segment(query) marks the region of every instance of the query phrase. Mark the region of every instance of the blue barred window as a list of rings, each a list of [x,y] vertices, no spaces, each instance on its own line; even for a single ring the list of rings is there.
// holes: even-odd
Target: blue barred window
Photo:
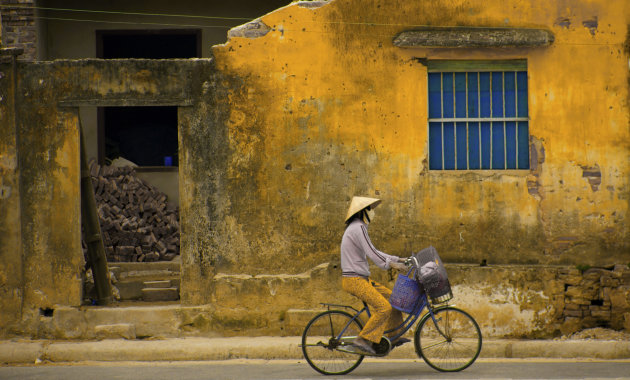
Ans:
[[[434,170],[474,170],[529,169],[528,95],[526,70],[502,71],[450,71],[432,70],[429,65],[428,91],[429,113],[429,169]]]

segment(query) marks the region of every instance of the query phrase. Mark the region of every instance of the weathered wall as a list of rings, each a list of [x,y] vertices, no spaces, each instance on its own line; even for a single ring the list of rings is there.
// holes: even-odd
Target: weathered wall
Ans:
[[[454,297],[450,302],[467,311],[475,318],[485,338],[545,338],[569,334],[582,329],[602,326],[630,332],[630,267],[623,265],[608,269],[589,269],[583,272],[573,267],[550,266],[510,265],[490,267],[466,264],[448,264],[447,269]],[[305,272],[294,275],[282,274],[275,275],[219,274],[214,278],[213,301],[214,308],[209,326],[225,335],[270,334],[300,335],[308,321],[322,308],[321,302],[351,305],[360,310],[362,304],[355,298],[342,291],[338,285],[338,261],[320,265]],[[374,271],[374,279],[393,288],[396,274],[390,271]],[[258,305],[254,309],[246,305]]]
[[[219,273],[214,277],[210,294],[211,304],[186,306],[186,305],[119,307],[70,307],[57,304],[53,313],[33,319],[21,333],[39,339],[95,339],[103,336],[99,331],[99,325],[121,323],[129,325],[127,339],[158,337],[199,336],[243,336],[266,335],[289,336],[300,335],[310,319],[325,308],[319,302],[350,305],[358,309],[362,307],[358,299],[342,291],[338,285],[339,275],[338,262],[321,264],[299,274],[235,274]],[[574,267],[513,265],[486,267],[468,264],[448,264],[447,268],[455,297],[449,302],[467,311],[477,320],[485,338],[548,338],[567,335],[585,328],[602,327],[630,331],[630,268],[624,264],[611,268],[591,268],[582,272]],[[390,287],[394,285],[395,272],[376,271],[374,279]]]
[[[22,63],[18,65],[18,90],[16,94],[16,114],[13,109],[13,86],[12,67],[9,63],[0,66],[1,77],[0,162],[1,185],[0,214],[1,259],[0,274],[2,311],[1,328],[8,328],[19,319],[35,325],[20,328],[35,329],[39,310],[54,309],[57,305],[76,306],[81,304],[82,274],[84,262],[81,246],[78,111],[81,106],[179,105],[183,115],[182,129],[201,129],[206,121],[200,109],[207,109],[202,88],[212,77],[212,60],[200,60],[161,61],[141,60],[95,60]],[[183,167],[190,163],[183,159]],[[17,125],[13,124],[14,113]]]
[[[12,65],[4,64],[0,71],[8,74],[1,79],[3,88],[2,98],[3,116],[1,123],[3,137],[1,146],[3,194],[0,205],[3,210],[0,226],[2,239],[2,264],[1,268],[3,312],[13,318],[2,319],[3,325],[11,323],[27,315],[36,315],[40,309],[50,308],[55,304],[79,305],[80,300],[82,256],[80,244],[78,166],[78,131],[72,122],[73,115],[57,111],[55,103],[45,103],[41,99],[55,99],[49,86],[47,72],[24,76],[24,65],[20,64],[15,69],[19,76],[16,81]],[[19,91],[14,91],[17,83]]]
[[[228,77],[235,78],[227,95],[232,105],[226,131],[231,154],[227,157],[225,201],[216,205],[224,208],[225,217],[217,220],[216,230],[221,239],[211,259],[225,271],[258,273],[284,270],[300,272],[337,256],[345,211],[353,194],[362,194],[384,198],[370,233],[378,248],[401,256],[433,243],[447,262],[559,264],[586,264],[605,265],[629,262],[630,240],[628,224],[629,174],[628,50],[624,50],[630,14],[624,2],[470,1],[411,2],[338,0],[294,4],[260,18],[270,31],[256,38],[232,37],[228,44],[213,47],[218,69]],[[422,59],[527,59],[532,169],[520,171],[429,171],[427,165],[427,74]],[[549,47],[489,49],[400,49],[391,44],[395,35],[419,25],[541,28],[554,32],[555,42]],[[266,30],[260,23],[249,30]]]
[[[12,95],[14,86],[14,77],[12,67],[5,64],[0,70],[0,119],[0,321],[11,323],[19,319],[21,313],[23,285],[23,266],[21,241],[20,206],[20,186],[17,145],[18,131],[13,115],[14,99]]]
[[[254,318],[277,300],[255,285],[236,299],[224,286],[229,276],[244,274],[243,279],[275,285],[278,276],[305,273],[321,263],[336,262],[346,207],[353,194],[375,195],[384,199],[370,232],[378,248],[401,256],[433,243],[447,263],[477,263],[484,259],[492,266],[452,280],[456,286],[465,286],[469,278],[485,279],[469,302],[482,302],[495,284],[508,282],[506,293],[532,287],[535,306],[525,306],[521,331],[533,331],[551,320],[549,315],[570,317],[600,304],[545,307],[552,297],[574,297],[555,293],[556,273],[524,267],[517,284],[509,284],[510,270],[495,264],[588,264],[600,266],[628,262],[629,132],[627,26],[630,19],[626,4],[600,0],[559,6],[545,2],[466,1],[421,3],[336,0],[328,3],[290,6],[261,18],[271,30],[258,38],[233,37],[229,43],[213,48],[216,60],[112,60],[60,61],[19,65],[17,128],[13,125],[11,65],[1,65],[0,166],[4,198],[0,200],[1,266],[3,324],[20,317],[35,317],[40,308],[79,304],[82,256],[80,247],[77,114],[81,106],[179,105],[182,280],[183,304],[215,304],[224,311],[225,326],[237,315]],[[493,172],[436,172],[427,170],[426,68],[418,58],[467,59],[528,59],[532,170]],[[555,41],[550,47],[523,49],[402,49],[392,46],[392,37],[414,25],[448,25],[540,27],[554,31]],[[332,291],[338,289],[339,267],[331,266],[327,275],[311,281],[286,282],[287,296],[275,310],[289,307],[293,302],[306,309],[323,300],[348,298]],[[496,307],[503,313],[522,308],[510,300],[510,308]],[[485,271],[496,272],[499,281],[483,276]],[[310,297],[298,300],[300,289]],[[504,313],[496,321],[510,320]],[[541,309],[546,317],[536,321]]]

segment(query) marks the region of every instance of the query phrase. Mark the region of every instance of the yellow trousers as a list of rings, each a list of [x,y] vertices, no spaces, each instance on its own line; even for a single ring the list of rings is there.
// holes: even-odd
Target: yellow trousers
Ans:
[[[384,332],[402,324],[402,315],[400,311],[392,308],[388,300],[391,294],[391,290],[384,286],[371,280],[360,277],[342,277],[342,289],[347,292],[357,297],[368,304],[370,308],[371,316],[359,334],[359,336],[374,343],[379,343]],[[395,330],[389,334],[395,336]]]

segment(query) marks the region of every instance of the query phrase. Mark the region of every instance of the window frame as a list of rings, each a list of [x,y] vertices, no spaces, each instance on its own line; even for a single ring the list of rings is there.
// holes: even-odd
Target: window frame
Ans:
[[[428,146],[429,170],[436,171],[455,171],[459,170],[476,171],[488,170],[505,172],[514,170],[518,171],[529,170],[530,149],[529,86],[528,80],[527,61],[523,59],[509,60],[427,60],[427,138]],[[440,73],[440,117],[431,117],[431,96],[432,88],[429,76],[434,73]],[[492,73],[500,72],[502,85],[500,90],[503,110],[500,116],[493,116],[492,98],[494,94],[492,90]],[[493,146],[495,123],[503,123],[503,164],[494,166]],[[456,73],[465,73],[465,107],[466,117],[457,116],[456,92]],[[439,123],[441,132],[440,140],[441,148],[438,155],[442,158],[438,168],[431,164],[431,130],[435,127],[435,123]],[[469,128],[471,123],[477,123],[479,143],[479,168],[471,167],[471,156]],[[506,88],[505,83],[506,73],[514,73],[514,116],[506,116]],[[480,73],[489,73],[489,87],[487,91],[490,102],[490,117],[482,117],[481,106],[481,97],[482,93]],[[466,133],[466,151],[465,167],[460,167],[457,155],[458,147],[457,131],[459,123],[465,123]],[[452,117],[445,117],[444,105],[445,101],[444,80],[444,73],[452,74],[452,100],[453,106]],[[476,75],[477,97],[477,117],[469,117],[469,77],[471,73]],[[519,105],[518,72],[525,72],[526,89],[525,96],[526,112],[525,116],[519,116]],[[507,123],[514,123],[514,167],[508,165],[508,136],[506,128]],[[453,153],[446,152],[444,131],[446,122],[452,124],[453,132]],[[482,123],[488,123],[490,146],[482,144]],[[484,167],[484,160],[481,152],[485,150],[489,150],[489,167]],[[452,157],[453,161],[453,168],[446,168],[445,156]],[[524,136],[518,136],[522,127],[526,127],[525,143],[518,144]],[[526,147],[526,157],[519,157],[519,147]]]

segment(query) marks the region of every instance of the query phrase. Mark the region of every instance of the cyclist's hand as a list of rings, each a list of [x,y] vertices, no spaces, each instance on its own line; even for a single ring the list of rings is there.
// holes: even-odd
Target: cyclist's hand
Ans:
[[[390,267],[397,270],[403,271],[407,270],[407,266],[403,263],[397,262],[390,262]]]

